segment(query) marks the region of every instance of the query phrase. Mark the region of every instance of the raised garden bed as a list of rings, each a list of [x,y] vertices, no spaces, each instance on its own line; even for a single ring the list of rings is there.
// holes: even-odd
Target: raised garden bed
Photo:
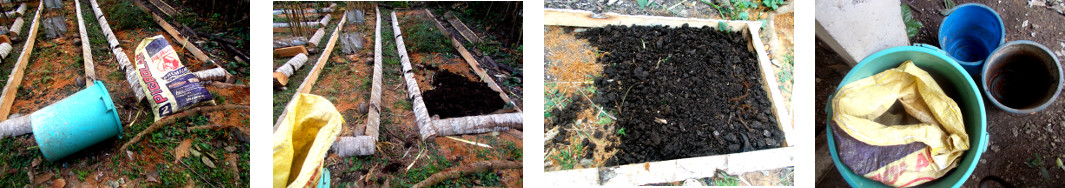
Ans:
[[[598,15],[606,18],[591,18],[591,12],[549,9],[545,13],[545,24],[580,28],[548,28],[546,78],[547,145],[546,170],[576,169],[548,173],[548,177],[563,179],[559,184],[644,184],[679,181],[689,178],[713,177],[718,169],[731,174],[792,166],[793,155],[786,139],[793,128],[789,123],[776,120],[790,120],[783,107],[772,70],[758,35],[759,22],[732,21],[620,15],[609,13]]]

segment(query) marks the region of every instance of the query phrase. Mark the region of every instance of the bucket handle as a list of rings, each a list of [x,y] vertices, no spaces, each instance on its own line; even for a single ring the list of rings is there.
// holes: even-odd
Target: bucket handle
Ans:
[[[916,43],[912,46],[921,47],[934,50],[946,54],[946,52],[939,48],[933,45],[922,43]]]
[[[989,142],[989,134],[985,132],[986,133],[982,134],[982,138],[981,139],[982,141],[980,146],[978,146],[977,151],[979,153],[984,153],[987,149]]]

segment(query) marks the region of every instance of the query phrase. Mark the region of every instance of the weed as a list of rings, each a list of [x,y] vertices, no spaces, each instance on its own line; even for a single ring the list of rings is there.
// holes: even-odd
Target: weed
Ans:
[[[719,172],[719,176],[718,178],[714,178],[712,186],[738,186],[739,184],[738,178],[734,176],[731,176],[723,172]]]
[[[764,6],[773,10],[777,10],[780,6],[784,4],[784,0],[762,0],[762,3]]]
[[[907,37],[911,38],[915,37],[918,32],[920,28],[924,26],[920,21],[913,17],[910,5],[902,5],[901,8],[901,12],[902,18],[906,27]]]
[[[451,49],[446,38],[441,31],[428,21],[420,20],[413,20],[419,22],[409,29],[408,30],[410,39],[404,41],[411,41],[413,42],[408,42],[412,51],[424,53],[433,53],[450,54]]]
[[[74,170],[73,170],[77,175],[80,181],[84,181],[88,174],[88,171],[86,170],[80,169],[76,169]]]
[[[149,18],[148,13],[136,7],[129,1],[117,1],[111,6],[105,6],[107,9],[107,18],[111,18],[116,28],[120,30],[127,29],[153,28],[153,24]]]
[[[626,128],[622,127],[620,128],[615,132],[619,135],[624,136],[626,135],[625,130],[625,129]]]

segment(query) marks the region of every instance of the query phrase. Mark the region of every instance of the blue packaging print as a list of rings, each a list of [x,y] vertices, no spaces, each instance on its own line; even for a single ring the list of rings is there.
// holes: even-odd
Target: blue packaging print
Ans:
[[[201,103],[214,103],[210,92],[203,87],[198,78],[191,74],[187,67],[182,65],[177,54],[163,36],[160,35],[145,39],[137,46],[135,58],[137,70],[141,78],[140,83],[151,105],[156,120]]]

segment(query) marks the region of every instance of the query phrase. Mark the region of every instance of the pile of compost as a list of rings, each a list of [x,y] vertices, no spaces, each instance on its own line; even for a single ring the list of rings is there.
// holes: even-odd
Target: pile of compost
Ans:
[[[503,108],[505,104],[498,94],[500,93],[494,91],[484,83],[471,81],[467,78],[447,71],[436,71],[432,80],[433,89],[423,93],[423,99],[426,105],[428,112],[432,115],[438,115],[441,119],[454,117],[458,117],[487,114]]]
[[[741,32],[723,32],[709,27],[695,28],[685,25],[676,29],[663,26],[611,26],[590,29],[577,35],[586,39],[604,54],[597,61],[605,66],[601,77],[595,79],[598,95],[592,100],[619,118],[616,122],[621,136],[620,152],[607,165],[616,165],[742,152],[780,147],[784,137],[771,110],[771,103],[762,85],[757,61],[754,53],[747,50],[748,41]]]

